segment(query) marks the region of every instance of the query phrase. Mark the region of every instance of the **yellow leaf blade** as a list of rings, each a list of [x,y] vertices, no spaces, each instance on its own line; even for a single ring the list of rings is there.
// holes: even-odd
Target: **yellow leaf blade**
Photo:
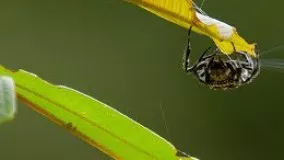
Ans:
[[[194,11],[192,7],[192,2],[189,0],[190,1],[184,0],[180,1],[168,0],[124,0],[140,7],[164,19],[171,22],[188,29],[192,26],[193,17]],[[199,33],[204,34],[203,32],[194,26],[193,27],[194,31]]]
[[[150,12],[158,16],[185,28],[189,29],[192,25],[192,30],[200,34],[202,34],[212,38],[218,48],[225,54],[231,54],[234,52],[234,48],[238,52],[244,52],[255,57],[256,57],[255,44],[250,44],[245,41],[241,36],[239,36],[235,28],[220,21],[205,15],[203,15],[195,11],[194,6],[192,0],[125,0],[140,7],[145,9]]]

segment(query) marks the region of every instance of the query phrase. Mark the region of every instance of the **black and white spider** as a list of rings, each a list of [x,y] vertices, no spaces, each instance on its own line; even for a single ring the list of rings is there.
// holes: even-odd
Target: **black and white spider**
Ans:
[[[191,50],[190,43],[190,36],[191,28],[188,33],[188,43],[185,54],[183,68],[188,73],[193,73],[198,79],[201,83],[207,86],[212,89],[219,89],[224,90],[228,89],[237,88],[241,86],[250,83],[258,75],[260,71],[259,53],[257,50],[257,57],[252,57],[245,53],[236,52],[229,56],[222,53],[220,51],[217,47],[210,47],[204,51],[204,52],[196,63],[192,65],[190,63],[190,54]],[[271,61],[263,61],[263,65],[268,67],[277,68],[284,68],[282,63],[275,64]]]

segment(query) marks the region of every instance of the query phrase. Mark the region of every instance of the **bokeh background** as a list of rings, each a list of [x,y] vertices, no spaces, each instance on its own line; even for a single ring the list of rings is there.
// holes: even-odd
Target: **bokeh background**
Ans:
[[[284,107],[283,103],[284,79],[284,72],[268,70],[263,70],[253,83],[235,90],[223,92],[210,90],[198,83],[194,77],[186,75],[181,68],[182,56],[186,44],[187,30],[157,17],[137,7],[119,0],[46,0],[34,1],[11,0],[0,2],[0,42],[1,64],[9,68],[16,69],[20,68],[37,74],[41,77],[53,83],[67,85],[94,97],[108,104],[169,140],[179,149],[204,160],[252,160],[283,159],[284,133]],[[85,143],[19,102],[19,111],[15,120],[0,127],[0,154],[2,160],[28,160],[32,159],[49,160],[109,160],[110,158]],[[251,42],[257,42],[261,50],[266,50],[278,44],[284,44],[284,23],[281,19],[284,2],[276,0],[265,1],[253,0],[206,0],[203,9],[210,15],[237,27],[240,34]],[[192,59],[198,58],[203,50],[213,42],[207,38],[193,33],[192,38]],[[269,58],[284,58],[282,50],[263,56]],[[166,131],[160,105],[163,106],[169,131]],[[197,5],[201,2],[196,0]]]

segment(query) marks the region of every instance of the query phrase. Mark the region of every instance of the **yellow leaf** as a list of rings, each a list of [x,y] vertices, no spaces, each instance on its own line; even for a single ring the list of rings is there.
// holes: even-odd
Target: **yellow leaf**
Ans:
[[[218,48],[225,54],[232,54],[235,50],[238,52],[244,52],[252,56],[256,57],[255,44],[249,44],[240,36],[238,34],[235,28],[225,23],[198,12],[194,8],[195,5],[192,0],[125,0],[147,10],[152,13],[158,16],[183,27],[189,29],[192,25],[192,30],[200,34],[208,36],[212,38]]]

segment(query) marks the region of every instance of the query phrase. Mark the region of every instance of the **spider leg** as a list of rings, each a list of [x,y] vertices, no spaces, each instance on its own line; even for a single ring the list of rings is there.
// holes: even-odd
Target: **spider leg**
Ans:
[[[188,31],[188,37],[187,46],[184,56],[184,60],[183,67],[185,71],[185,72],[189,73],[190,72],[201,62],[209,58],[213,58],[210,60],[213,60],[215,55],[217,54],[218,50],[216,49],[213,54],[206,56],[205,56],[207,53],[212,47],[213,46],[208,47],[203,53],[199,59],[195,64],[191,65],[190,64],[190,57],[191,49],[190,36],[192,28],[192,26],[191,26]]]
[[[188,31],[188,37],[187,46],[184,56],[184,66],[183,66],[185,71],[188,72],[188,70],[190,63],[190,58],[191,48],[190,37],[192,26],[191,26]]]
[[[206,56],[205,56],[207,53],[213,46],[211,46],[207,48],[200,57],[198,61],[199,62],[200,62],[208,58],[213,57],[216,55],[217,50],[215,50],[213,54]]]
[[[215,51],[213,54],[205,57],[204,58],[202,61],[206,60],[210,58],[208,66],[209,66],[213,63],[216,53]],[[223,59],[222,62],[224,63]]]
[[[258,63],[254,61],[250,56],[245,53],[241,52],[238,53],[243,56],[245,59],[246,60],[239,63],[243,66],[241,67],[243,67],[247,69],[248,69],[252,70],[254,67],[255,63]]]
[[[199,59],[195,64],[188,68],[189,71],[193,70],[199,63],[208,59],[211,58],[210,61],[214,61],[213,60],[217,53],[217,50],[214,51],[214,53],[209,55],[205,56],[212,47],[213,46],[211,46],[207,48],[202,54]]]
[[[238,61],[238,66],[241,66],[246,69],[252,70],[254,67],[255,62],[253,60],[249,55],[243,52],[238,52],[237,53],[236,48],[234,43],[232,43],[233,49],[234,47],[234,52],[243,56],[245,60],[246,61],[242,61],[238,58],[237,57]]]
[[[211,45],[210,47],[209,47],[203,52],[198,61],[194,63],[194,64],[190,66],[188,64],[185,69],[185,70],[187,73],[192,71],[199,63],[209,58],[211,58],[211,60],[213,60],[216,54],[216,49],[213,54],[205,56],[212,47]]]
[[[231,42],[232,45],[235,53],[236,51],[237,53],[236,48],[233,42]]]

